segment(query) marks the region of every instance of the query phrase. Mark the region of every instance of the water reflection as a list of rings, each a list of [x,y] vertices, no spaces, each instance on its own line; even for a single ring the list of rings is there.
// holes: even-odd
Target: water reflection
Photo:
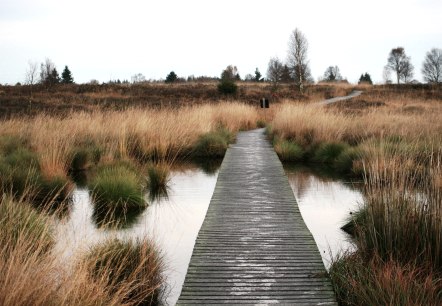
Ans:
[[[172,170],[167,197],[156,197],[142,213],[137,216],[131,225],[123,228],[103,228],[96,225],[96,215],[89,191],[85,188],[78,188],[74,191],[72,211],[69,217],[59,221],[56,227],[56,243],[55,250],[63,262],[72,262],[75,257],[84,253],[93,245],[109,238],[132,239],[148,237],[154,240],[162,251],[166,264],[167,287],[169,291],[167,298],[167,304],[174,305],[179,296],[198,232],[204,219],[216,183],[218,170],[212,167],[210,171],[191,165],[186,165]],[[147,200],[150,195],[146,195]]]
[[[104,228],[96,225],[97,218],[89,191],[86,187],[78,188],[74,191],[72,210],[67,218],[59,220],[56,229],[56,242],[55,250],[62,262],[73,262],[73,258],[86,252],[92,246],[109,238],[132,239],[148,237],[154,240],[161,249],[168,268],[166,272],[168,289],[167,304],[174,305],[178,299],[192,253],[196,238],[205,216],[216,183],[219,164],[207,163],[201,168],[193,165],[186,165],[172,170],[167,197],[157,197],[152,200],[147,193],[146,198],[150,205],[123,228]],[[350,211],[355,211],[362,200],[362,195],[355,186],[327,173],[303,167],[284,166],[305,222],[313,234],[327,267],[329,262],[329,246],[333,254],[343,249],[351,247],[346,234],[339,229],[343,224]]]
[[[325,266],[328,268],[330,264],[330,255],[334,256],[339,253],[346,250],[351,250],[354,248],[349,239],[350,237],[339,228],[344,225],[349,213],[357,210],[363,202],[362,194],[358,187],[358,184],[338,177],[332,172],[325,171],[324,168],[320,169],[311,168],[297,165],[284,165],[285,171],[287,175],[304,220],[307,226],[312,233],[319,249]]]
[[[92,218],[95,223],[97,227],[110,228],[116,228],[114,229],[123,228],[128,228],[132,226],[137,220],[141,213],[144,211],[145,207],[133,207],[129,209],[125,210],[119,209],[113,209],[106,205],[101,205],[98,203],[93,204],[93,211]]]
[[[162,200],[166,200],[170,197],[169,196],[170,187],[168,183],[166,186],[162,186],[158,188],[149,188],[148,197],[149,202],[151,203]]]

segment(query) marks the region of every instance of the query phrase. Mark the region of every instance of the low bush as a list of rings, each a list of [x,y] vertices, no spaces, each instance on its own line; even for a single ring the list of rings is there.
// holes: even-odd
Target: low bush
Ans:
[[[226,94],[233,95],[237,93],[238,87],[233,80],[227,79],[222,79],[220,83],[218,85],[218,91],[223,94]]]

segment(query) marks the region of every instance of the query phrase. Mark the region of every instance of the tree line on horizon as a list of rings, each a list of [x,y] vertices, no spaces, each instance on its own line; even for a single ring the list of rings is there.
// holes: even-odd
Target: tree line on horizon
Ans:
[[[242,79],[236,66],[230,65],[223,70],[220,77],[190,76],[186,79],[178,76],[173,70],[162,80],[151,80],[147,81],[143,74],[139,73],[132,76],[130,81],[110,80],[108,84],[133,84],[147,82],[163,82],[168,83],[202,81],[220,81],[220,90],[231,94],[234,86],[230,83],[242,80],[252,82],[269,81],[275,91],[281,83],[290,83],[295,84],[298,90],[302,92],[305,84],[310,84],[314,82],[310,69],[310,63],[308,57],[308,42],[306,37],[297,27],[291,34],[289,38],[286,62],[276,57],[270,58],[267,68],[266,77],[263,76],[257,67],[254,74],[248,74]],[[55,65],[50,59],[46,58],[44,62],[40,64],[40,70],[38,70],[38,63],[29,61],[24,84],[29,85],[41,84],[48,87],[58,84],[73,84],[74,80],[72,73],[66,64],[60,77]],[[393,83],[390,75],[394,73],[396,84],[416,82],[413,78],[414,74],[414,67],[411,62],[411,58],[406,53],[404,47],[396,47],[389,52],[383,75],[384,83]],[[432,48],[425,56],[421,70],[425,83],[442,83],[442,48]],[[347,82],[340,72],[339,66],[331,66],[327,67],[322,78],[319,78],[318,82]],[[372,84],[371,76],[367,72],[362,74],[358,83],[365,83]],[[89,84],[100,84],[95,80],[91,80]]]

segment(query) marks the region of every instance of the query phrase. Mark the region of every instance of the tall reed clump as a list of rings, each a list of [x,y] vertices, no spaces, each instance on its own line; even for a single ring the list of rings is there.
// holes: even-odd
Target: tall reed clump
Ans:
[[[49,224],[49,217],[42,213],[38,213],[27,203],[20,200],[16,200],[12,197],[3,193],[0,197],[0,282],[0,305],[47,305],[51,300],[55,291],[55,286],[48,286],[51,271],[46,263],[46,259],[54,242]]]
[[[382,107],[374,108],[364,108],[359,112],[349,112],[343,107],[325,107],[318,105],[314,105],[294,103],[283,103],[276,110],[269,131],[270,138],[280,140],[273,143],[279,152],[278,143],[283,141],[300,146],[304,150],[303,160],[328,164],[340,172],[358,175],[362,174],[362,161],[369,152],[371,147],[382,139],[385,146],[397,147],[408,154],[413,156],[413,160],[419,159],[422,155],[426,156],[429,147],[436,146],[441,140],[442,122],[439,117],[442,110],[440,103],[421,101],[414,102],[421,112],[404,112],[404,105],[410,102],[407,100],[403,102],[394,100]],[[280,154],[280,158],[284,160],[284,154]]]
[[[84,260],[89,272],[91,279],[105,284],[111,295],[115,294],[122,297],[122,303],[130,305],[159,305],[161,301],[161,287],[165,281],[163,276],[164,266],[161,255],[150,241],[122,241],[114,239],[92,248]]]
[[[19,198],[23,196],[26,186],[30,185],[34,185],[38,178],[40,171],[39,163],[37,155],[30,150],[29,146],[23,138],[13,135],[4,135],[0,137],[0,186],[2,191],[11,193]]]
[[[414,304],[437,305],[442,303],[442,191],[440,184],[442,169],[442,152],[439,147],[417,161],[413,152],[399,152],[386,145],[373,149],[369,158],[363,162],[366,172],[366,200],[363,217],[354,220],[354,228],[355,242],[358,249],[356,253],[336,259],[331,268],[330,272],[338,297],[344,305],[366,304],[374,301],[378,304],[393,304],[408,305]]]
[[[4,252],[12,252],[16,247],[25,243],[28,249],[33,252],[43,253],[48,251],[53,243],[51,232],[47,225],[48,219],[44,214],[38,213],[27,203],[20,200],[14,200],[13,197],[9,196],[5,193],[3,193],[0,199],[0,248],[2,248]]]
[[[26,133],[26,137],[29,141],[32,148],[34,149],[38,156],[43,176],[49,178],[66,176],[69,167],[71,150],[74,144],[76,130],[66,127],[63,121],[59,118],[46,115],[41,115],[29,121],[29,123],[23,126],[27,129]]]
[[[217,104],[206,104],[187,107],[158,109],[140,108],[133,108],[117,111],[108,111],[100,110],[93,113],[77,112],[61,117],[42,114],[30,119],[13,119],[0,122],[0,135],[11,135],[20,137],[28,140],[31,148],[37,154],[43,174],[48,177],[53,177],[65,175],[69,169],[81,169],[93,164],[92,159],[108,162],[115,160],[132,158],[141,161],[172,161],[179,157],[188,156],[192,151],[200,136],[214,131],[225,130],[233,134],[238,131],[256,127],[256,123],[260,117],[256,108],[251,106],[236,102],[224,102]]]
[[[337,141],[341,141],[350,128],[351,116],[347,116],[343,113],[327,111],[324,107],[305,104],[283,103],[275,113],[271,126],[271,132],[282,139],[289,140],[296,143],[306,149],[310,147],[316,146],[322,143],[327,143]]]
[[[0,137],[0,190],[11,194],[17,199],[25,198],[26,200],[31,201],[39,207],[44,207],[49,203],[54,204],[58,204],[64,201],[69,197],[72,187],[65,175],[52,177],[43,176],[39,160],[37,154],[31,151],[29,144],[18,136]]]
[[[152,164],[147,167],[147,184],[149,191],[150,199],[153,200],[160,197],[167,197],[168,193],[168,185],[170,178],[170,169],[171,165],[163,162],[163,163]]]

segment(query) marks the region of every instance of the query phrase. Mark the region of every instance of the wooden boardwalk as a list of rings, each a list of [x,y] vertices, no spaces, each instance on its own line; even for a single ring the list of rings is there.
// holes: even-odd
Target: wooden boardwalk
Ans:
[[[237,142],[229,148],[222,163],[214,193],[203,224],[199,232],[181,294],[177,305],[214,304],[262,304],[281,303],[295,305],[337,305],[330,281],[325,275],[325,269],[313,237],[304,223],[281,163],[269,142],[265,138],[264,129],[238,133]]]

